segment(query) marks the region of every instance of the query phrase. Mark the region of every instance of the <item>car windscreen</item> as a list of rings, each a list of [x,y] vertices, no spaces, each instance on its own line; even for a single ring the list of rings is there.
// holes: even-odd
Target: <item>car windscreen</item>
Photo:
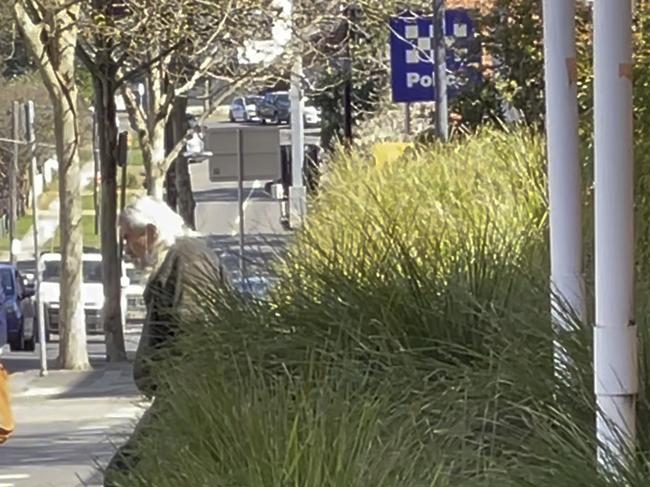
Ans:
[[[103,283],[102,274],[102,261],[83,261],[83,283]]]
[[[19,261],[16,263],[16,267],[20,273],[33,273],[35,270],[35,265],[34,261],[26,260],[28,261]]]
[[[102,283],[102,274],[101,261],[83,261],[83,274],[82,278],[84,283]],[[43,282],[59,282],[61,274],[61,261],[46,261],[43,270]]]
[[[0,283],[2,287],[2,290],[5,296],[9,296],[14,294],[13,270],[8,268],[0,269]]]
[[[289,98],[288,94],[279,94],[277,98],[278,101],[281,102],[285,103],[289,103]]]
[[[45,261],[42,276],[42,280],[45,282],[59,282],[60,278],[61,270],[61,261]]]
[[[146,281],[146,274],[138,269],[134,268],[126,268],[126,274],[131,284],[144,284]]]
[[[261,97],[246,97],[246,104],[249,105],[253,105],[259,103],[261,99]]]

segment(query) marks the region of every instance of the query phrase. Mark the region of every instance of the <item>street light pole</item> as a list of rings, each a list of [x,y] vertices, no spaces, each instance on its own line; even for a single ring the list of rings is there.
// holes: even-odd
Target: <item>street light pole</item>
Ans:
[[[433,17],[434,33],[435,57],[435,87],[436,109],[436,131],[439,138],[443,141],[447,141],[449,132],[448,127],[448,111],[447,88],[446,63],[445,28],[445,0],[433,0],[434,13]]]
[[[300,41],[297,34],[298,22],[298,12],[299,0],[293,0],[291,13],[293,32],[293,40],[292,45],[294,60],[291,73],[290,97],[291,113],[291,165],[292,183],[289,189],[289,200],[290,204],[289,221],[291,228],[299,228],[306,212],[306,189],[303,182],[304,148],[304,112],[302,87],[303,67]]]
[[[21,134],[20,133],[20,101],[13,101],[12,106],[12,132],[13,146],[11,162],[9,166],[8,175],[9,197],[9,230],[10,252],[10,261],[15,264],[17,260],[15,240],[16,240],[16,224],[18,212],[17,176]]]
[[[344,142],[347,147],[351,147],[353,140],[353,105],[352,101],[353,95],[353,79],[352,44],[355,38],[355,24],[357,21],[357,14],[358,6],[354,2],[345,7],[344,13],[347,30],[345,44],[344,72],[343,95],[343,130]]]
[[[42,377],[48,375],[47,359],[47,346],[43,308],[40,294],[41,286],[40,250],[38,222],[39,222],[37,198],[35,185],[37,169],[35,132],[34,127],[35,112],[34,107],[34,103],[30,100],[25,105],[25,134],[29,149],[30,165],[30,180],[32,195],[33,235],[34,251],[35,273],[35,294],[36,308],[34,328],[34,333],[38,329],[39,343],[39,353],[41,370],[40,373]]]
[[[546,121],[549,193],[551,282],[551,300],[553,325],[559,332],[567,332],[571,330],[572,313],[583,323],[586,318],[585,292],[582,269],[582,192],[579,153],[575,26],[576,1],[543,0],[544,33]],[[556,344],[555,353],[555,370],[558,375],[566,369],[568,357],[565,350]]]
[[[625,461],[625,455],[633,451],[636,437],[636,402],[638,391],[637,329],[634,317],[634,196],[632,52],[632,6],[630,1],[610,0],[595,0],[594,5],[594,76],[595,150],[595,283],[594,384],[598,409],[597,423],[598,457],[601,466],[609,470],[614,468],[610,461],[611,454],[616,462]]]

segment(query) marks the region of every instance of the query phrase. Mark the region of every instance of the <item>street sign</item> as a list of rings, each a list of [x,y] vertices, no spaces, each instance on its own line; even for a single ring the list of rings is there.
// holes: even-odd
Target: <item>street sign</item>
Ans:
[[[419,102],[435,100],[434,61],[434,25],[433,18],[429,16],[420,16],[411,12],[390,19],[391,84],[394,102]],[[457,42],[474,38],[474,27],[471,17],[467,11],[461,10],[446,10],[445,15],[445,37],[447,48],[447,69],[452,72],[460,70],[470,59],[471,54],[467,48],[463,49],[460,57],[452,48]]]
[[[239,166],[240,154],[244,165],[243,179],[248,181],[261,180],[274,180],[280,177],[280,131],[278,127],[250,126],[233,127],[220,124],[206,124],[205,149],[212,154],[209,160],[209,176],[211,182],[228,181],[237,181],[239,176]],[[241,136],[241,146],[238,144]]]

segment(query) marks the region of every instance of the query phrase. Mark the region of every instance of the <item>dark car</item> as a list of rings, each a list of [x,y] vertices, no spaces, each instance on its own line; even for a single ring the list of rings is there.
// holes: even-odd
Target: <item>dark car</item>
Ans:
[[[35,283],[36,272],[36,268],[34,260],[25,260],[16,262],[16,268],[23,278],[23,281],[26,289],[35,291],[36,281]]]
[[[34,323],[35,309],[33,301],[34,290],[26,287],[22,276],[17,267],[11,264],[0,264],[0,283],[4,297],[2,304],[2,313],[6,314],[7,330],[7,340],[12,351],[33,351],[35,347],[36,333]]]
[[[271,92],[264,95],[263,99],[259,102],[258,109],[258,113],[259,117],[263,123],[269,122],[274,124],[285,123],[289,123],[290,119],[290,104],[288,92],[285,91],[281,92]]]

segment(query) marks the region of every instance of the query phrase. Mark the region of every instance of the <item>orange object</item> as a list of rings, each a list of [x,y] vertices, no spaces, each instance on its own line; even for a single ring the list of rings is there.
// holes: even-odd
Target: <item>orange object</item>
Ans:
[[[14,417],[11,406],[10,394],[9,375],[5,368],[0,363],[0,445],[6,442],[13,432],[15,427]]]

